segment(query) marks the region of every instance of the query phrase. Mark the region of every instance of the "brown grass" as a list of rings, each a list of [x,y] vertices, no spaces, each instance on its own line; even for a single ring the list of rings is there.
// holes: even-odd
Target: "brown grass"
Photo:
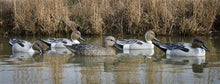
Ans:
[[[14,16],[14,25],[13,32],[16,33],[20,33],[31,34],[35,35],[37,33],[41,34],[39,33],[53,34],[59,32],[64,32],[69,33],[70,30],[74,30],[75,26],[74,22],[70,21],[69,19],[68,8],[64,6],[64,4],[62,0],[15,0],[14,2],[13,0],[14,10],[13,8]]]
[[[13,20],[11,24],[13,25],[11,34],[33,34],[31,35],[45,34],[68,33],[76,29],[80,30],[83,34],[105,34],[109,35],[114,34],[128,34],[143,35],[146,31],[150,29],[154,30],[157,34],[162,35],[204,35],[208,34],[216,28],[213,28],[213,24],[216,20],[216,16],[219,15],[220,9],[220,0],[13,0],[11,1],[1,1],[0,5],[4,5],[6,3],[12,5],[11,9],[8,10],[11,11],[11,17],[7,17]],[[1,11],[2,16],[4,16],[3,12],[9,8],[6,6],[2,7],[3,11]],[[1,22],[6,20],[4,18],[0,18]]]

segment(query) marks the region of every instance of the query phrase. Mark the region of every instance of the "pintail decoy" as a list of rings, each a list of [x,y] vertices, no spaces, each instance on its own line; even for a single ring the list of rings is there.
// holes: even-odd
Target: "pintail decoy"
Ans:
[[[153,46],[151,39],[152,41],[153,39],[157,41],[160,41],[155,37],[155,33],[152,31],[150,30],[146,32],[144,37],[145,37],[146,42],[140,40],[134,39],[121,39],[116,41],[116,48],[118,48],[120,50],[128,50],[131,49],[129,50],[135,49],[133,50],[142,49],[150,49],[154,48],[154,44]]]
[[[81,33],[78,31],[73,31],[71,34],[71,40],[70,40],[66,38],[50,38],[46,40],[40,39],[38,39],[52,48],[65,48],[64,44],[65,45],[79,44],[81,43],[77,40],[79,39],[85,41],[85,39],[81,37]]]
[[[203,40],[202,37],[198,36],[194,37],[194,38],[192,42],[192,44],[188,43],[176,42],[178,43],[166,43],[162,45],[156,44],[158,43],[152,43],[166,53],[166,55],[170,55],[181,56],[204,56],[206,52],[204,51],[209,51],[209,50],[205,45]]]
[[[15,52],[24,52],[33,53],[37,51],[40,51],[38,52],[43,53],[44,52],[43,48],[43,44],[39,41],[35,41],[33,44],[30,42],[25,40],[13,39],[9,38],[9,43],[12,47],[12,51]]]

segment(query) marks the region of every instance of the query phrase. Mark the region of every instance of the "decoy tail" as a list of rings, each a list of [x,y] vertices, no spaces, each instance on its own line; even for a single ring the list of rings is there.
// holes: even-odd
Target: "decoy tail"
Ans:
[[[9,45],[12,46],[13,42],[12,44],[12,39],[9,37],[7,37],[9,41]]]
[[[123,50],[123,46],[121,46],[118,44],[114,44],[114,47],[120,50]]]
[[[12,39],[10,38],[12,37],[7,37],[8,40]]]
[[[164,52],[166,53],[167,49],[163,47],[158,44],[153,42],[153,44]]]
[[[51,44],[42,39],[37,39],[40,41],[49,46],[51,46]]]

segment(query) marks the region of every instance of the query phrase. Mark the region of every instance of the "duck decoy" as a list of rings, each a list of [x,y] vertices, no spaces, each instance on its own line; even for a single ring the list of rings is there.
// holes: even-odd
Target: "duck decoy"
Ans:
[[[39,41],[35,41],[33,44],[30,42],[25,40],[13,39],[9,38],[9,43],[12,47],[12,51],[15,52],[20,52],[35,53],[36,51],[40,51],[38,52],[43,53],[44,52],[43,48],[43,44]]]
[[[38,39],[52,48],[65,48],[64,44],[65,45],[79,44],[81,43],[77,40],[79,39],[85,41],[85,39],[81,37],[81,33],[78,31],[73,31],[71,34],[71,40],[70,40],[66,38],[50,38],[46,40],[40,39]]]
[[[85,55],[94,56],[109,55],[116,55],[116,51],[111,47],[114,46],[116,40],[115,39],[113,36],[107,36],[104,40],[103,45],[93,44],[94,43],[82,44],[77,44],[69,45],[65,45],[69,50],[78,55]]]
[[[188,43],[179,42],[175,43],[166,43],[162,45],[160,45],[156,43],[153,42],[153,44],[166,53],[166,55],[184,56],[204,56],[206,52],[204,51],[209,51],[209,50],[205,45],[203,40],[202,37],[198,36],[194,37],[194,38],[192,42],[192,44]]]
[[[131,49],[129,50],[135,49],[133,50],[140,49],[150,49],[154,48],[154,44],[153,46],[151,39],[152,41],[153,39],[157,41],[160,41],[155,37],[155,33],[152,31],[150,30],[146,32],[144,37],[145,37],[146,42],[140,40],[134,39],[120,39],[116,41],[116,48],[118,48],[120,50],[128,50]]]

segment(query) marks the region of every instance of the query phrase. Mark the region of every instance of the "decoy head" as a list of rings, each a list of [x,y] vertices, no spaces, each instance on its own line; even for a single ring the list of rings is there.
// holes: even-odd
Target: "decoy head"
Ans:
[[[81,37],[81,33],[78,31],[73,31],[71,34],[71,39],[74,40],[81,39],[79,40],[85,41],[85,39]]]
[[[159,40],[155,37],[155,33],[151,30],[150,30],[146,32],[145,35],[145,40],[148,41],[154,40],[157,41],[161,41]]]
[[[42,55],[44,52],[44,46],[42,42],[38,41],[34,42],[32,47],[33,49],[39,51]]]
[[[104,39],[103,46],[106,47],[111,47],[115,44],[116,40],[113,36],[108,36]]]
[[[207,51],[209,51],[209,49],[205,46],[204,41],[202,38],[203,37],[197,36],[195,37],[194,38],[192,42],[192,47],[195,48],[201,48]]]

